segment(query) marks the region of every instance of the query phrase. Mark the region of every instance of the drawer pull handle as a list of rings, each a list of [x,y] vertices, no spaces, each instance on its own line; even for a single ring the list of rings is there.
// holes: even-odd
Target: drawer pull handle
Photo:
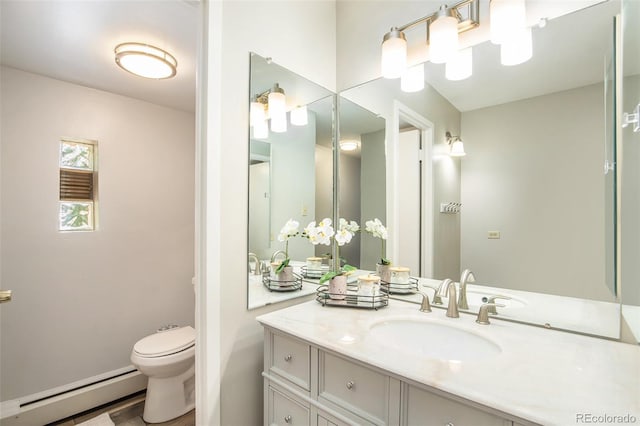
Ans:
[[[347,389],[352,390],[354,388],[355,384],[353,381],[348,381],[346,384]]]
[[[292,356],[291,354],[287,354],[284,358],[284,359],[286,362],[290,362],[292,360]]]
[[[293,418],[289,415],[285,416],[284,419],[285,423],[290,423],[292,419]]]

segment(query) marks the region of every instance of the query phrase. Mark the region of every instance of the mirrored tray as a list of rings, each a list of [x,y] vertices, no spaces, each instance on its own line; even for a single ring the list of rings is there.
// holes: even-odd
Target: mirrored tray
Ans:
[[[334,306],[356,308],[373,309],[377,310],[388,305],[389,295],[385,285],[381,283],[379,294],[372,296],[358,295],[358,284],[348,284],[346,294],[339,294],[329,293],[328,285],[323,285],[319,287],[316,293],[316,300],[324,306]]]
[[[288,281],[284,281],[278,280],[271,278],[269,273],[263,273],[262,278],[262,282],[265,287],[271,291],[286,292],[298,290],[302,289],[302,276],[295,273],[293,273],[294,280]]]

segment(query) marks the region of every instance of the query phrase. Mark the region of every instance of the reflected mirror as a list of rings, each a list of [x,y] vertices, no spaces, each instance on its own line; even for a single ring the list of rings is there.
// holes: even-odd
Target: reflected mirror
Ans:
[[[360,192],[367,201],[386,199],[386,219],[389,230],[388,255],[396,266],[410,266],[413,275],[429,278],[421,283],[436,286],[447,277],[459,282],[463,269],[471,269],[476,282],[468,286],[471,311],[493,296],[505,296],[496,316],[614,338],[619,337],[619,306],[615,284],[615,186],[614,89],[614,16],[620,12],[620,1],[609,1],[547,21],[545,28],[533,28],[534,58],[518,66],[500,66],[500,48],[487,41],[473,47],[473,76],[463,81],[447,81],[444,66],[425,62],[425,89],[415,93],[401,92],[399,80],[380,79],[341,92],[340,127],[341,134],[358,119],[342,104],[354,104],[369,111],[369,119],[375,122],[378,115],[386,120],[386,171],[376,159],[376,178],[386,174],[386,186],[377,186],[375,195],[368,192],[365,170],[369,169],[364,142],[359,181],[341,165],[341,215],[350,193]],[[359,257],[362,269],[373,269],[376,256],[370,257],[367,250],[378,248],[377,241],[366,242],[363,234]],[[463,140],[465,157],[451,157],[451,141]],[[361,129],[360,135],[374,135],[382,129],[377,124]],[[370,218],[361,206],[362,221]],[[347,154],[340,157],[341,163],[349,163]],[[382,215],[379,205],[374,215]]]
[[[252,53],[250,57],[250,103],[249,179],[248,274],[248,309],[315,293],[316,287],[313,280],[301,281],[294,286],[272,287],[263,281],[269,277],[269,269],[284,257],[283,253],[286,249],[297,277],[300,273],[300,268],[308,257],[315,257],[315,248],[305,239],[297,237],[291,238],[287,244],[278,240],[278,233],[290,219],[297,221],[301,230],[312,220],[333,216],[333,144],[332,116],[334,96],[332,92],[276,64],[271,60]],[[284,102],[280,110],[279,99]],[[275,100],[271,97],[273,93],[277,95]]]

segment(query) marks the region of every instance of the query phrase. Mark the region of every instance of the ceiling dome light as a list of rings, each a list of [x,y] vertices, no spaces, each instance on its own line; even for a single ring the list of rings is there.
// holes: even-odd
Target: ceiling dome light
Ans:
[[[429,43],[430,61],[437,64],[447,62],[450,58],[458,49],[458,20],[453,14],[453,10],[443,5],[437,13],[437,17],[429,26]]]
[[[468,47],[455,53],[449,61],[447,61],[445,68],[445,75],[448,80],[457,81],[466,79],[472,75],[472,48]]]
[[[394,27],[387,33],[383,37],[381,61],[381,69],[383,78],[393,79],[401,77],[402,73],[405,71],[407,62],[407,44],[405,36],[403,32]]]
[[[360,142],[356,140],[341,140],[340,143],[340,149],[343,151],[353,151],[357,150],[360,146]]]
[[[153,79],[163,79],[170,78],[176,75],[177,69],[177,60],[169,53],[159,48],[150,45],[139,43],[130,42],[120,44],[114,48],[116,63],[125,70],[133,74],[143,77]]]

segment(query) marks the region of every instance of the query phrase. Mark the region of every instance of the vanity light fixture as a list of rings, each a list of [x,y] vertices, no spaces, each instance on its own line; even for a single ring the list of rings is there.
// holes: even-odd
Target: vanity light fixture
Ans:
[[[277,133],[282,133],[287,131],[287,99],[284,91],[276,82],[272,88],[261,93],[253,96],[250,103],[250,111],[249,116],[250,126],[253,127],[253,134],[255,138],[267,138],[270,130]],[[304,126],[308,124],[308,112],[306,106],[298,106],[290,111],[290,120],[292,125],[297,126]]]
[[[382,44],[381,67],[383,78],[404,78],[407,74],[407,44],[405,31],[420,25],[426,25],[427,41],[429,45],[430,60],[435,63],[445,63],[453,56],[458,49],[458,34],[479,26],[479,0],[463,0],[452,6],[442,5],[436,13],[419,19],[399,27],[392,27],[390,31],[384,35]],[[405,81],[405,85],[409,84]]]
[[[462,141],[459,136],[452,136],[448,130],[445,135],[447,144],[450,145],[450,151],[449,155],[453,157],[459,157],[467,155],[464,150],[464,146]]]
[[[525,0],[490,0],[490,22],[491,42],[500,45],[501,55],[501,64],[507,66],[517,65],[525,62],[532,57],[532,39],[531,28],[526,26],[526,13]],[[546,20],[540,20],[541,28],[546,24]]]
[[[348,152],[357,150],[360,146],[360,141],[354,139],[350,139],[348,140],[341,140],[340,143],[340,148],[342,151],[346,151]]]
[[[271,131],[277,132],[279,133],[286,132],[287,128],[286,109],[286,99],[284,90],[280,88],[278,83],[275,83],[268,95],[268,107],[269,117],[271,121]]]
[[[114,50],[116,63],[123,69],[133,74],[150,79],[166,79],[175,76],[177,72],[177,60],[170,54],[164,50],[147,44],[132,42],[118,44]]]

